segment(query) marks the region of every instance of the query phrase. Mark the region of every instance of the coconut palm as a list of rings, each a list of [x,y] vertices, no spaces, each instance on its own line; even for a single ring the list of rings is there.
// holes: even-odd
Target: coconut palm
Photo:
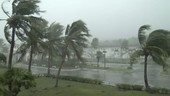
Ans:
[[[58,23],[53,22],[55,23],[53,23],[48,27],[46,31],[46,35],[45,37],[46,41],[44,43],[42,47],[44,50],[43,56],[44,55],[48,56],[48,67],[47,74],[49,77],[50,73],[50,69],[53,58],[53,56],[57,56],[57,55],[59,52],[59,47],[60,47],[63,40],[62,33],[64,29],[64,27]]]
[[[36,54],[40,53],[42,49],[41,49],[40,45],[41,47],[42,40],[43,40],[46,29],[47,24],[46,20],[40,18],[38,19],[37,19],[33,21],[32,22],[32,26],[35,26],[27,33],[27,37],[25,37],[25,39],[23,40],[25,40],[17,50],[16,53],[21,54],[21,55],[18,61],[21,61],[28,51],[30,50],[30,57],[28,67],[28,71],[31,72],[31,68],[32,62],[33,53]]]
[[[13,50],[15,45],[15,34],[20,40],[24,41],[26,36],[26,34],[31,28],[32,26],[33,28],[31,21],[32,21],[36,19],[38,19],[32,15],[37,14],[41,13],[40,12],[39,7],[37,4],[41,1],[37,0],[12,0],[12,13],[11,16],[9,13],[11,12],[6,11],[3,7],[3,1],[2,6],[1,5],[3,11],[8,17],[7,22],[4,29],[5,36],[8,42],[11,44],[8,63],[8,68],[11,69],[12,65]],[[11,0],[7,0],[10,2]]]
[[[70,53],[73,52],[74,52],[77,58],[82,62],[84,62],[83,57],[82,59],[83,49],[85,47],[87,47],[87,40],[88,42],[87,37],[89,37],[90,36],[88,28],[87,28],[85,23],[81,20],[80,20],[73,22],[70,27],[70,24],[69,26],[68,24],[65,32],[64,41],[61,48],[61,60],[62,60],[60,65],[59,68],[56,78],[56,82],[55,87],[59,86],[58,85],[58,80],[61,70],[62,67],[66,60],[66,58],[70,58]]]
[[[168,56],[167,49],[166,51],[164,47],[163,47],[165,43],[159,43],[160,41],[167,42],[167,40],[164,35],[160,35],[155,33],[154,31],[150,34],[149,35],[147,39],[147,35],[146,37],[145,33],[148,29],[149,30],[150,30],[150,25],[144,25],[140,27],[138,31],[138,36],[139,42],[141,46],[142,49],[138,50],[139,51],[133,54],[137,54],[132,56],[136,56],[132,58],[140,57],[136,55],[143,55],[144,57],[144,80],[146,89],[149,89],[150,88],[148,83],[147,72],[147,62],[148,56],[151,56],[153,60],[157,63],[162,65],[166,65],[166,59]],[[161,30],[157,33],[161,33],[162,32]],[[134,60],[133,58],[132,60]]]

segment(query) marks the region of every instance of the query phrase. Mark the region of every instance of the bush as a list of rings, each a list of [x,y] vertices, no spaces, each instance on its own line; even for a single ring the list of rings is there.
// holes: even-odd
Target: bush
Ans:
[[[123,90],[135,90],[140,91],[144,88],[143,87],[142,85],[137,85],[123,84],[116,84],[117,88]]]
[[[143,87],[145,86],[139,85],[132,85],[133,89],[134,90],[138,90],[139,91],[143,90]]]
[[[85,78],[78,77],[68,76],[60,76],[59,78],[63,80],[67,80],[79,82],[84,83],[94,84],[101,85],[102,83],[102,81],[96,80]]]
[[[1,95],[3,92],[3,96],[5,94],[10,94],[10,96],[17,96],[17,95],[21,90],[22,86],[23,87],[26,89],[31,88],[29,87],[34,87],[36,84],[34,80],[34,79],[33,75],[29,72],[25,71],[27,70],[17,68],[13,68],[9,70],[4,73],[3,76],[0,77],[0,85],[3,85],[0,87]]]
[[[157,94],[168,94],[169,93],[169,89],[163,88],[153,87],[147,90],[146,91],[153,94],[159,93]]]

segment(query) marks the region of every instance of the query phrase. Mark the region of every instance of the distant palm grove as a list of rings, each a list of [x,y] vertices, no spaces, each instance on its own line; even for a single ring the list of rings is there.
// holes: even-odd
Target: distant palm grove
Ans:
[[[108,62],[106,54],[108,54],[107,50],[99,51],[99,39],[95,37],[92,41],[90,46],[89,42],[90,32],[86,24],[83,20],[77,20],[67,25],[63,25],[55,21],[51,24],[46,20],[39,15],[45,11],[40,10],[39,6],[40,0],[4,0],[1,5],[3,11],[7,18],[0,18],[0,22],[7,22],[4,26],[4,32],[6,41],[9,43],[10,47],[5,45],[3,39],[0,40],[1,53],[0,54],[0,65],[8,69],[0,77],[0,96],[17,96],[23,88],[27,89],[36,86],[36,80],[35,75],[32,71],[31,66],[36,63],[33,61],[40,60],[37,62],[46,63],[47,71],[45,76],[55,78],[55,82],[54,86],[58,87],[60,83],[59,82],[61,70],[68,62],[74,65],[74,68],[84,67],[82,66],[88,65],[89,61],[83,57],[85,48],[90,48],[94,52],[88,53],[94,61],[92,59],[91,63],[96,62],[97,66],[94,67],[100,70],[100,60],[103,59],[104,67],[103,69],[107,69],[106,63]],[[154,62],[162,66],[164,71],[170,70],[168,68],[169,64],[168,60],[170,55],[170,31],[161,29],[150,32],[151,26],[149,25],[142,25],[139,29],[137,39],[138,37],[140,47],[134,50],[129,51],[128,46],[128,41],[124,39],[120,45],[121,51],[120,55],[123,56],[123,52],[132,52],[129,55],[128,62],[130,65],[129,70],[133,70],[133,64],[136,64],[139,57],[144,63],[144,82],[145,86],[144,89],[148,91],[152,90],[152,87],[149,85],[147,73],[148,58],[152,58]],[[19,63],[27,63],[27,70],[20,68],[16,68],[15,65]],[[5,2],[10,2],[12,8],[11,12],[7,11],[4,6]],[[50,69],[51,67],[58,68],[55,74],[52,74]],[[83,81],[79,78],[73,78],[68,80]],[[97,84],[101,84],[101,82],[88,80]],[[19,46],[16,50],[16,42],[20,42]],[[29,57],[28,62],[25,62],[25,57]],[[75,65],[75,63],[79,63],[79,66]],[[150,33],[147,37],[146,32]],[[118,51],[118,48],[113,51]],[[17,59],[12,57],[17,56]],[[72,85],[66,85],[70,87]],[[9,53],[8,56],[5,54]],[[123,61],[122,57],[120,60]],[[63,77],[65,79],[69,78]],[[43,66],[43,64],[40,65]]]

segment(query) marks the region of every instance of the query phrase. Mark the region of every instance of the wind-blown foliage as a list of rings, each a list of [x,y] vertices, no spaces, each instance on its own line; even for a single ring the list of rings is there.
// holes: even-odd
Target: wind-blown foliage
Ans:
[[[70,25],[72,26],[68,25],[67,25],[65,33],[64,40],[61,51],[61,58],[62,60],[60,65],[59,68],[56,78],[56,85],[55,85],[57,88],[58,84],[58,78],[60,74],[61,69],[64,63],[65,63],[66,57],[69,58],[70,58],[70,54],[71,52],[75,53],[76,57],[82,62],[84,62],[84,59],[82,58],[83,50],[84,47],[87,47],[87,40],[88,42],[87,38],[90,36],[88,28],[87,28],[85,23],[81,20],[79,20],[74,22]]]
[[[33,54],[37,54],[41,52],[42,50],[40,46],[41,46],[43,38],[44,38],[45,30],[46,32],[47,21],[43,19],[36,19],[33,23],[32,21],[32,26],[33,26],[30,31],[28,32],[26,38],[25,36],[24,41],[21,45],[17,50],[16,52],[17,54],[21,54],[21,55],[18,61],[21,61],[28,51],[30,51],[30,58],[29,62],[28,71],[31,72],[32,59],[33,55],[32,57]],[[22,38],[21,40],[23,40]]]
[[[150,25],[144,25],[140,27],[138,31],[138,36],[139,42],[142,48],[146,46],[146,42],[147,38],[146,35],[146,30],[150,30]]]
[[[24,71],[26,70],[15,68],[13,68],[4,73],[2,77],[0,78],[0,82],[1,86],[0,89],[0,93],[3,93],[3,95],[8,96],[17,96],[19,92],[20,92],[22,87],[26,89],[33,87],[36,85],[33,75],[31,73]]]
[[[56,56],[60,55],[59,54],[61,55],[60,50],[63,40],[62,33],[64,29],[64,27],[58,23],[54,23],[56,22],[53,23],[47,28],[45,36],[45,40],[47,40],[42,45],[43,51],[44,49],[43,55],[48,56],[48,70],[47,74],[49,77],[50,73],[50,69],[53,57]]]
[[[3,5],[4,1],[1,6],[1,7],[3,11],[9,18],[8,17],[7,22],[4,29],[4,33],[7,41],[11,44],[9,56],[8,68],[11,69],[12,67],[13,50],[15,45],[15,34],[21,41],[25,41],[27,36],[28,36],[31,29],[35,29],[36,27],[34,25],[36,21],[36,20],[40,20],[42,18],[36,17],[35,18],[35,14],[39,14],[41,11],[39,10],[39,6],[37,4],[41,1],[37,0],[12,0],[12,13],[10,16],[9,12],[4,9]],[[9,0],[8,2],[10,2]]]
[[[144,25],[140,27],[138,32],[138,39],[139,39],[139,42],[142,48],[142,50],[138,50],[139,51],[134,53],[133,55],[132,55],[130,60],[131,60],[131,63],[133,63],[133,61],[135,61],[136,57],[139,57],[139,55],[144,55],[145,58],[144,59],[145,62],[144,62],[144,81],[145,81],[145,87],[146,87],[146,89],[149,89],[150,87],[149,88],[148,79],[147,79],[147,58],[148,56],[151,56],[152,58],[157,63],[161,65],[163,65],[163,66],[168,65],[166,64],[166,60],[168,56],[168,46],[167,46],[168,43],[167,42],[168,42],[168,39],[164,33],[167,33],[168,34],[167,32],[169,31],[167,31],[165,32],[165,30],[157,30],[150,33],[147,39],[145,34],[145,30],[149,30],[150,29],[150,26],[149,25]],[[141,54],[142,51],[144,52]],[[135,55],[137,53],[138,55]],[[140,54],[138,54],[140,52]],[[135,56],[137,56],[135,57]]]
[[[130,66],[132,69],[132,65],[137,62],[137,60],[140,56],[144,56],[143,51],[144,50],[137,50],[131,55],[130,56]]]

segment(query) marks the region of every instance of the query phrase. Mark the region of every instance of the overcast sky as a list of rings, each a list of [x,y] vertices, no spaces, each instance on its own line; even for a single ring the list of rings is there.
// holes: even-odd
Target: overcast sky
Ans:
[[[163,29],[170,30],[170,0],[41,0],[40,7],[41,10],[45,10],[46,12],[41,14],[41,16],[51,23],[55,21],[60,23],[65,26],[72,23],[72,22],[80,19],[84,21],[89,29],[91,34],[95,37],[99,38],[99,40],[111,40],[121,38],[125,38],[136,37],[137,35],[138,28],[142,25],[146,24],[150,24],[151,25],[153,30],[158,29]],[[4,37],[3,32],[3,28],[5,24],[5,22],[0,22],[0,38]],[[2,10],[0,10],[0,18],[6,18],[6,16],[1,14],[3,14]],[[4,0],[0,0],[0,4],[2,1]],[[5,7],[11,7],[9,6],[5,5],[7,6]]]

